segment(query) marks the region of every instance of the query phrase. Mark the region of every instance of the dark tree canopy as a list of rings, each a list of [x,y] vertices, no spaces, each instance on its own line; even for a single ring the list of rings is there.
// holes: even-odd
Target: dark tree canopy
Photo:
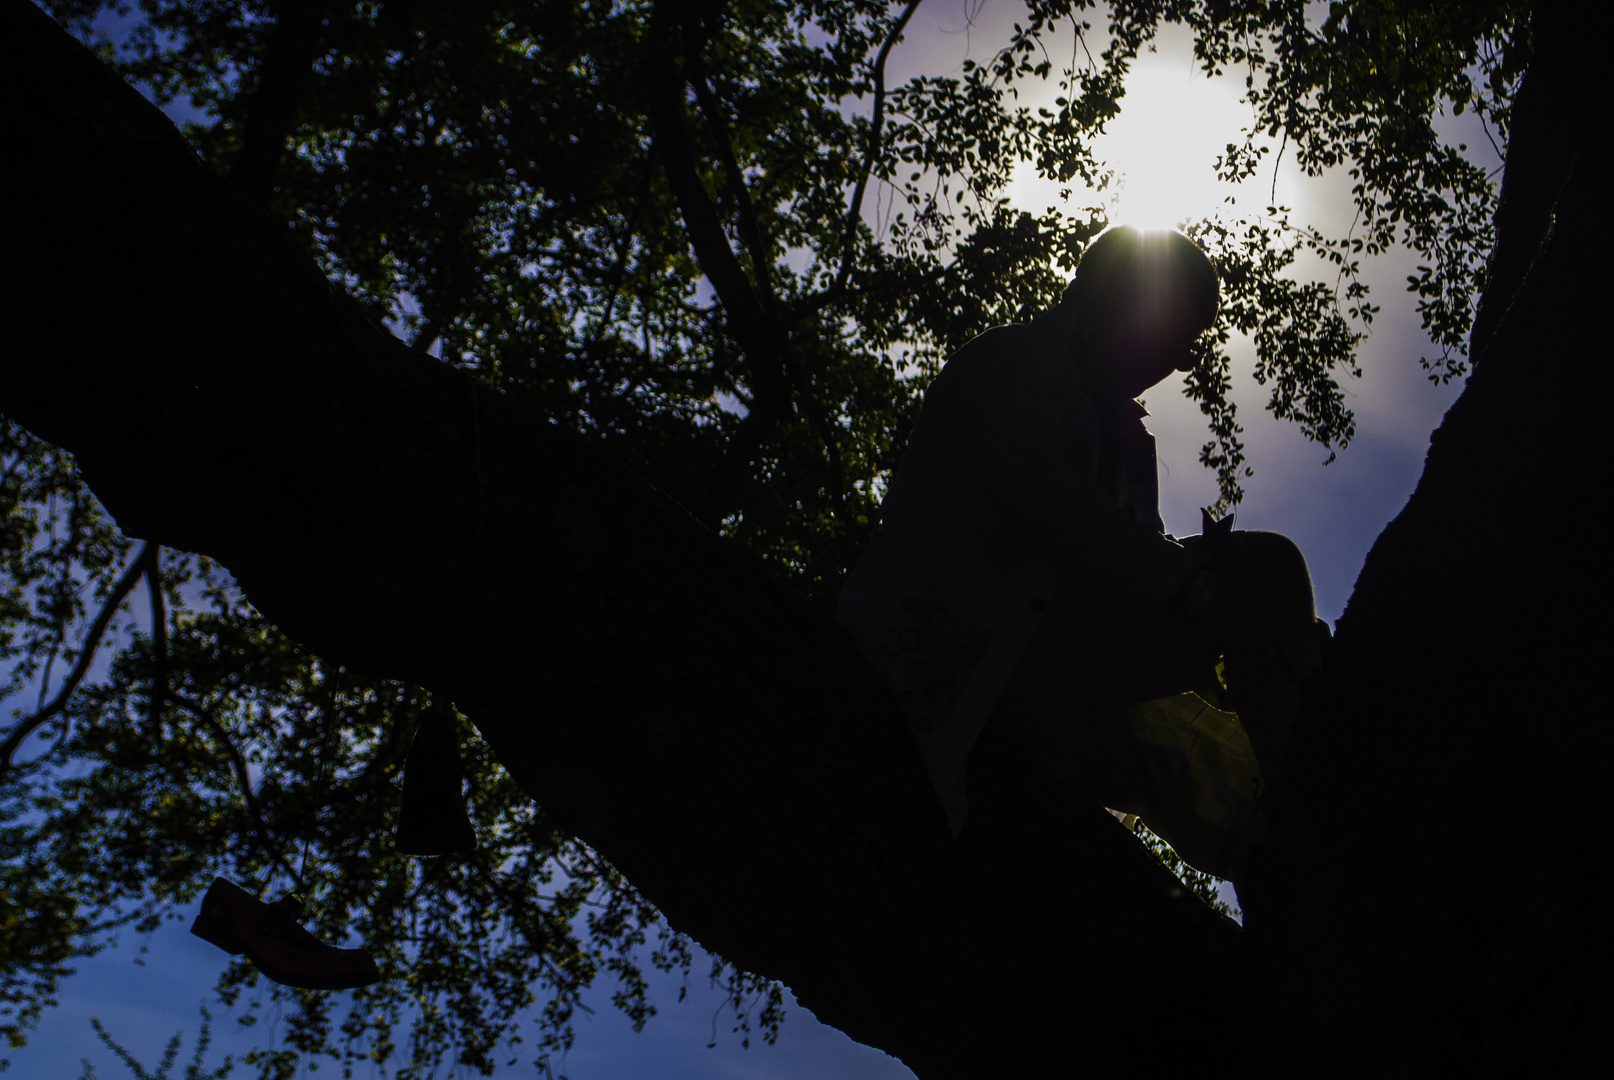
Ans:
[[[0,367],[7,573],[0,641],[15,718],[0,761],[0,974],[8,1036],[21,1040],[71,958],[103,946],[114,926],[182,912],[216,871],[265,888],[304,876],[325,930],[353,929],[395,978],[342,1000],[306,993],[264,1075],[289,1075],[302,1053],[354,1063],[401,1036],[402,1076],[444,1057],[491,1070],[515,1024],[542,1010],[541,1057],[566,1044],[579,992],[603,974],[635,1019],[649,1015],[639,963],[688,964],[688,934],[717,953],[747,1023],[772,1031],[781,979],[824,1019],[932,1077],[1069,1071],[1074,1046],[1091,1067],[1163,1072],[1193,1053],[1265,1070],[1358,1073],[1398,1056],[1419,1072],[1506,1073],[1543,1054],[1582,1067],[1610,1001],[1593,975],[1608,961],[1607,871],[1579,855],[1563,822],[1607,823],[1591,799],[1609,740],[1566,689],[1584,683],[1599,637],[1561,598],[1608,591],[1589,533],[1497,509],[1499,492],[1567,508],[1583,495],[1562,462],[1589,459],[1604,375],[1585,348],[1600,239],[1591,208],[1591,139],[1568,119],[1586,92],[1589,29],[1518,4],[1342,4],[1309,25],[1302,4],[1117,4],[1096,57],[1062,74],[1040,45],[1074,5],[1031,3],[1013,41],[958,75],[887,85],[884,63],[918,4],[144,4],[130,50],[99,50],[124,75],[203,110],[185,136],[26,2],[0,13],[14,163],[5,170],[8,248],[29,273],[6,301],[10,335]],[[1432,378],[1459,376],[1482,279],[1469,386],[1437,437],[1421,489],[1374,549],[1296,748],[1296,783],[1247,884],[1242,935],[1100,810],[1038,783],[988,743],[978,756],[979,812],[961,841],[949,842],[900,723],[824,610],[868,535],[926,376],[962,340],[1047,302],[1101,219],[1012,212],[1000,194],[1018,159],[1070,184],[1100,176],[1087,144],[1117,106],[1121,74],[1163,20],[1188,24],[1207,69],[1246,72],[1261,126],[1290,141],[1305,166],[1355,169],[1361,231],[1338,239],[1286,220],[1194,225],[1228,283],[1228,304],[1190,385],[1213,429],[1204,456],[1235,500],[1242,462],[1228,390],[1230,333],[1251,333],[1275,412],[1329,447],[1347,445],[1353,425],[1336,380],[1373,312],[1356,264],[1400,239],[1429,259],[1414,285],[1436,344]],[[389,848],[397,775],[415,716],[433,699],[466,716],[483,849],[467,860],[410,861]],[[1510,150],[1502,200],[1430,127],[1439,108],[1479,109]],[[1339,289],[1286,278],[1292,240],[1340,264]],[[1062,83],[1058,111],[1030,107],[1014,91],[1044,78]],[[46,5],[87,36],[100,3]],[[1258,164],[1255,141],[1223,159],[1232,174]],[[220,983],[230,1001],[255,977],[239,964]],[[86,675],[104,638],[111,667]],[[1006,897],[1022,928],[1003,940]]]

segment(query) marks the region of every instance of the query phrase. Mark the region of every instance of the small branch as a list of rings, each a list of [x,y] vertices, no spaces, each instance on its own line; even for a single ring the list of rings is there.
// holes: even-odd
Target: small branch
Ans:
[[[785,365],[788,342],[783,326],[763,309],[751,282],[732,249],[720,219],[701,178],[684,114],[685,78],[669,40],[678,32],[674,4],[658,0],[652,12],[649,59],[654,78],[646,102],[657,156],[684,220],[686,233],[701,268],[723,307],[726,323],[745,358],[753,392],[750,410],[713,474],[699,517],[713,528],[725,515],[742,478],[767,435],[791,413],[791,395]]]
[[[115,584],[87,633],[77,662],[55,697],[31,716],[19,722],[0,745],[0,782],[13,767],[13,759],[24,741],[36,730],[62,711],[89,671],[100,642],[120,607],[137,580],[154,566],[158,548],[148,541]]]
[[[55,662],[65,641],[65,622],[58,624],[53,634],[51,644],[41,671],[38,696],[35,709],[44,709]]]
[[[304,885],[302,877],[281,853],[274,839],[274,834],[263,818],[252,789],[250,776],[245,759],[229,734],[213,715],[211,708],[187,696],[172,693],[168,699],[189,711],[206,725],[222,745],[229,759],[232,771],[242,790],[244,803],[262,845],[271,858],[300,888]]]
[[[613,317],[615,305],[619,297],[626,274],[626,267],[636,229],[649,196],[657,163],[655,150],[653,146],[646,156],[646,171],[643,183],[634,202],[632,210],[625,218],[613,265],[606,278],[608,289],[604,307],[594,330],[587,341],[587,346],[592,347],[602,338]]]
[[[737,502],[741,484],[752,474],[749,467],[768,433],[775,425],[775,419],[753,408],[741,421],[713,470],[701,503],[694,508],[697,519],[715,531]]]
[[[799,369],[793,366],[790,371],[801,408],[825,447],[827,462],[826,493],[837,513],[844,509],[844,471],[836,431]]]
[[[22,449],[18,448],[15,455],[7,466],[3,474],[0,474],[0,492],[10,487],[14,477],[28,459]]]
[[[1490,124],[1484,115],[1480,114],[1480,120],[1483,131],[1498,158],[1502,163],[1490,175],[1494,175],[1496,171],[1505,167],[1506,155],[1496,140],[1490,128]]]
[[[901,14],[888,33],[877,56],[874,67],[875,91],[869,138],[846,219],[841,266],[834,282],[825,293],[830,296],[839,295],[844,289],[850,274],[854,258],[856,232],[861,216],[861,206],[874,165],[882,148],[885,99],[886,95],[885,68],[888,57],[922,0],[909,0]]]
[[[524,906],[521,896],[515,896],[481,860],[473,860],[472,865],[491,895],[503,902],[510,914],[509,924],[526,943],[536,957],[549,968],[556,982],[556,990],[570,999],[572,1004],[591,1015],[595,1015],[595,1010],[583,1003],[580,994],[581,988],[576,979],[559,968],[549,954],[547,935],[535,935],[529,928],[528,919],[519,917]],[[533,904],[546,931],[554,921],[552,909]],[[566,929],[562,926],[556,933],[556,937],[564,938]]]
[[[160,558],[161,546],[152,545],[150,563],[144,574],[151,612],[151,630],[153,657],[152,682],[148,705],[148,736],[155,741],[160,735],[161,717],[168,691],[168,639],[166,623],[166,606],[163,594]]]
[[[1271,188],[1269,195],[1270,205],[1275,207],[1277,203],[1276,196],[1276,189],[1281,161],[1287,146],[1288,132],[1286,127],[1278,153],[1275,155]]]

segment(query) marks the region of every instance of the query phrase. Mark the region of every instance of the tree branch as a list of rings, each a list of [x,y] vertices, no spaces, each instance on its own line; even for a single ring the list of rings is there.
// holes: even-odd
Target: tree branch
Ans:
[[[230,175],[243,192],[260,204],[268,203],[277,186],[281,158],[294,126],[298,100],[319,55],[320,31],[324,22],[327,0],[280,0],[275,6],[276,19],[256,74],[256,80],[242,128],[242,148]]]
[[[88,673],[100,643],[122,603],[141,576],[151,573],[155,567],[157,546],[148,542],[130,563],[113,587],[85,636],[78,660],[54,698],[32,715],[20,721],[0,745],[0,783],[14,767],[13,759],[23,743],[31,734],[65,708],[71,697]]]
[[[31,271],[4,296],[8,354],[0,365],[0,411],[76,454],[87,482],[125,531],[219,560],[263,615],[323,657],[453,695],[504,767],[558,825],[602,853],[674,926],[741,968],[783,981],[824,1021],[899,1056],[927,1080],[972,1076],[971,1062],[996,1061],[1006,1074],[1049,1075],[1068,1070],[1073,1045],[1091,1068],[1163,1073],[1223,1047],[1239,1007],[1229,981],[1238,931],[1201,903],[1107,814],[1010,762],[982,755],[971,827],[952,841],[901,718],[842,630],[745,552],[715,537],[669,499],[523,408],[393,339],[325,280],[291,234],[207,170],[169,122],[25,0],[0,0],[0,105],[21,168],[0,171],[0,198],[30,211],[9,223],[9,257]],[[464,573],[467,533],[484,520],[477,568]],[[1032,937],[1004,947],[1009,916]]]
[[[153,659],[152,664],[152,683],[148,705],[147,734],[154,740],[160,737],[161,718],[168,690],[168,646],[167,621],[160,561],[161,546],[151,545],[150,565],[145,575],[150,610]]]
[[[782,325],[765,311],[731,246],[697,168],[696,155],[684,118],[685,78],[671,42],[681,36],[670,0],[657,0],[652,13],[649,56],[651,87],[645,96],[656,152],[684,219],[686,231],[702,270],[723,307],[729,328],[745,357],[752,384],[751,407],[714,471],[707,493],[697,510],[703,522],[715,528],[735,503],[739,487],[766,438],[790,413],[791,401],[785,361],[789,341]]]
[[[698,55],[687,59],[688,77],[702,111],[712,128],[727,190],[739,216],[741,231],[761,293],[761,304],[767,318],[777,324],[782,319],[772,281],[770,250],[744,181],[722,113],[721,103],[710,89]],[[826,495],[837,510],[844,505],[844,476],[838,439],[810,385],[787,349],[780,354],[781,363],[797,397],[826,450]],[[718,490],[731,491],[738,487],[738,477],[729,477],[730,471],[748,468],[766,431],[749,429],[735,444],[744,450],[727,455],[720,469],[725,481]],[[722,519],[725,507],[713,504],[702,516],[710,526]],[[920,0],[913,0],[903,22]],[[765,421],[759,421],[755,428],[763,429]]]
[[[1421,1075],[1588,1075],[1609,1069],[1609,1047],[1601,1032],[1609,994],[1590,980],[1614,962],[1614,937],[1607,932],[1611,869],[1577,844],[1579,836],[1605,834],[1610,810],[1598,778],[1614,755],[1614,737],[1603,710],[1585,707],[1584,672],[1600,670],[1608,637],[1603,615],[1614,572],[1598,532],[1546,526],[1538,513],[1498,513],[1497,492],[1527,491],[1532,507],[1587,506],[1586,475],[1563,462],[1600,460],[1607,454],[1606,271],[1606,173],[1575,160],[1603,140],[1583,109],[1603,92],[1596,16],[1564,5],[1539,4],[1530,23],[1533,59],[1517,96],[1489,287],[1471,338],[1474,373],[1434,434],[1417,490],[1372,547],[1322,673],[1308,689],[1287,768],[1306,782],[1273,792],[1266,839],[1241,890],[1248,930],[1244,964],[1251,989],[1251,1037],[1279,1076],[1330,1047],[1329,1076],[1354,1076],[1388,1060]],[[1350,882],[1372,879],[1394,902],[1342,901]]]
[[[782,418],[789,399],[781,362],[784,345],[782,329],[767,316],[732,248],[698,171],[694,147],[684,121],[685,79],[669,41],[677,26],[667,0],[658,0],[653,11],[649,53],[653,84],[646,96],[657,156],[677,202],[701,268],[725,309],[731,331],[745,354],[756,385],[758,403],[755,411],[771,412]]]
[[[642,214],[651,194],[653,180],[657,167],[655,151],[653,147],[646,156],[644,181],[633,201],[631,211],[625,216],[615,255],[610,269],[605,276],[606,297],[603,309],[587,340],[585,348],[592,347],[598,343],[611,323],[626,274],[627,262]]]
[[[692,54],[685,57],[686,77],[713,132],[726,189],[739,217],[741,234],[759,285],[760,300],[753,300],[751,293],[740,303],[754,302],[758,322],[767,324],[766,331],[776,340],[777,367],[824,444],[826,459],[826,495],[836,509],[844,504],[844,475],[836,432],[812,394],[810,384],[793,362],[771,275],[771,253],[736,157],[719,100],[708,85],[697,49],[685,41]],[[767,437],[782,418],[764,395],[742,422],[713,475],[706,499],[697,511],[708,526],[717,526],[733,506],[746,474]],[[733,255],[724,239],[723,252]]]
[[[890,53],[923,0],[909,0],[888,33],[877,56],[874,67],[875,91],[869,136],[846,219],[841,266],[833,283],[825,292],[820,306],[831,302],[843,293],[855,259],[857,230],[861,220],[861,206],[872,171],[882,146],[886,89],[885,82],[885,67]]]
[[[777,300],[772,282],[770,249],[766,241],[733,147],[722,112],[722,105],[708,85],[698,55],[687,60],[689,82],[695,93],[696,101],[711,127],[724,177],[724,185],[739,217],[742,241],[750,257],[760,293],[760,305],[770,317],[777,318]]]

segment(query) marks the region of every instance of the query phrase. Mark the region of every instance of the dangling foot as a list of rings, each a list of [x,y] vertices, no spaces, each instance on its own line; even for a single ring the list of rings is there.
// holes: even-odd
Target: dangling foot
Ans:
[[[363,949],[340,949],[322,943],[297,921],[303,906],[299,899],[289,896],[268,904],[221,876],[211,883],[190,932],[233,955],[245,954],[258,970],[274,982],[299,988],[331,990],[356,988],[377,982],[382,978],[373,958]]]
[[[423,712],[407,757],[396,842],[397,850],[406,854],[429,856],[466,853],[477,848],[476,836],[467,811],[463,788],[463,769],[449,714],[444,709],[430,708]]]

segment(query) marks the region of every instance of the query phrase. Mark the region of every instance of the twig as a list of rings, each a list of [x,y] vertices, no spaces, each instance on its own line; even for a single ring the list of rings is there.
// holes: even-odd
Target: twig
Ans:
[[[532,933],[525,918],[521,918],[522,897],[513,895],[481,860],[473,860],[471,865],[476,875],[482,879],[491,894],[506,904],[511,916],[509,924],[524,941],[541,962],[547,965],[556,981],[556,989],[571,999],[572,1004],[589,1015],[595,1015],[595,1010],[581,1001],[581,986],[555,963],[548,951],[549,941]],[[540,919],[546,926],[553,921],[553,911],[540,905],[533,905]],[[564,937],[564,930],[558,935]]]
[[[161,546],[152,546],[150,566],[145,576],[151,612],[151,630],[153,657],[152,682],[148,705],[148,734],[153,741],[159,737],[162,712],[168,690],[168,643],[165,600],[163,596],[160,560]]]
[[[1288,134],[1286,129],[1279,150],[1275,156],[1271,189],[1269,196],[1271,206],[1277,206],[1276,189],[1281,161],[1287,146]]]
[[[303,879],[280,852],[274,840],[274,834],[265,821],[252,790],[251,781],[245,759],[229,734],[213,715],[213,709],[182,694],[170,694],[169,699],[193,714],[207,726],[222,745],[229,759],[232,770],[242,790],[244,803],[264,848],[274,862],[278,864],[299,887],[303,887]]]

